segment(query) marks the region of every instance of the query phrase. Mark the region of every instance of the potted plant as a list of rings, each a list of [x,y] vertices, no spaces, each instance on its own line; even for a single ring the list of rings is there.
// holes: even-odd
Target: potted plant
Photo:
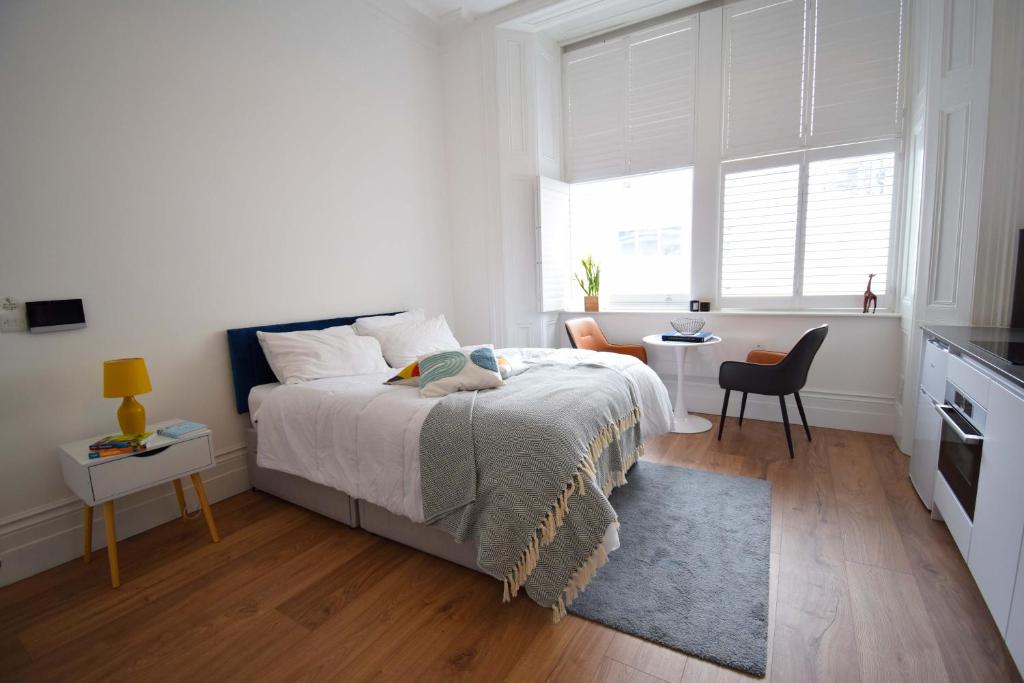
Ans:
[[[575,280],[584,292],[584,310],[587,312],[595,312],[599,311],[598,297],[600,285],[600,266],[594,262],[592,256],[588,256],[580,261],[584,271],[584,278],[581,278],[579,274],[574,275]]]

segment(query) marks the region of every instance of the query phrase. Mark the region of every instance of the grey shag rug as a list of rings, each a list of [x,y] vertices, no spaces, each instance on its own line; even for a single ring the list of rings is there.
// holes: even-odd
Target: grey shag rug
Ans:
[[[615,490],[610,499],[619,516],[621,548],[610,554],[607,563],[570,607],[568,612],[613,628],[755,676],[766,675],[771,511],[771,485],[763,480],[718,474],[640,461],[629,473],[628,484]]]

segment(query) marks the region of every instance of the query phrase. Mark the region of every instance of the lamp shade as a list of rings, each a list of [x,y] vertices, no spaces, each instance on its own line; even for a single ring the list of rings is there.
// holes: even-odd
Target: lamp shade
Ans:
[[[150,392],[152,389],[145,362],[143,358],[124,358],[104,362],[104,397],[108,398],[132,396]]]

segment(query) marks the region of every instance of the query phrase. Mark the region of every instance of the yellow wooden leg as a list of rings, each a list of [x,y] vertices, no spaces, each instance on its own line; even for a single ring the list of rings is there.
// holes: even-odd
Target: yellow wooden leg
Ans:
[[[198,473],[190,475],[201,506],[210,534],[213,543],[218,543],[220,539],[214,520],[212,513],[200,475]]]
[[[92,533],[93,521],[93,508],[88,505],[84,505],[83,512],[83,561],[88,564],[91,559]]]
[[[114,506],[113,501],[107,501],[103,506],[106,533],[107,549],[112,587],[116,588],[120,586],[120,581],[114,513]]]
[[[186,502],[181,480],[175,479],[173,483],[177,498],[180,514],[183,521],[187,521]]]

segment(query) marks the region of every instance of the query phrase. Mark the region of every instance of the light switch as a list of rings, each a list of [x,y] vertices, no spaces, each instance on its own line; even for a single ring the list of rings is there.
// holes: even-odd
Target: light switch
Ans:
[[[27,331],[27,321],[24,308],[20,305],[11,297],[6,297],[0,304],[0,333],[17,332],[22,332]]]

